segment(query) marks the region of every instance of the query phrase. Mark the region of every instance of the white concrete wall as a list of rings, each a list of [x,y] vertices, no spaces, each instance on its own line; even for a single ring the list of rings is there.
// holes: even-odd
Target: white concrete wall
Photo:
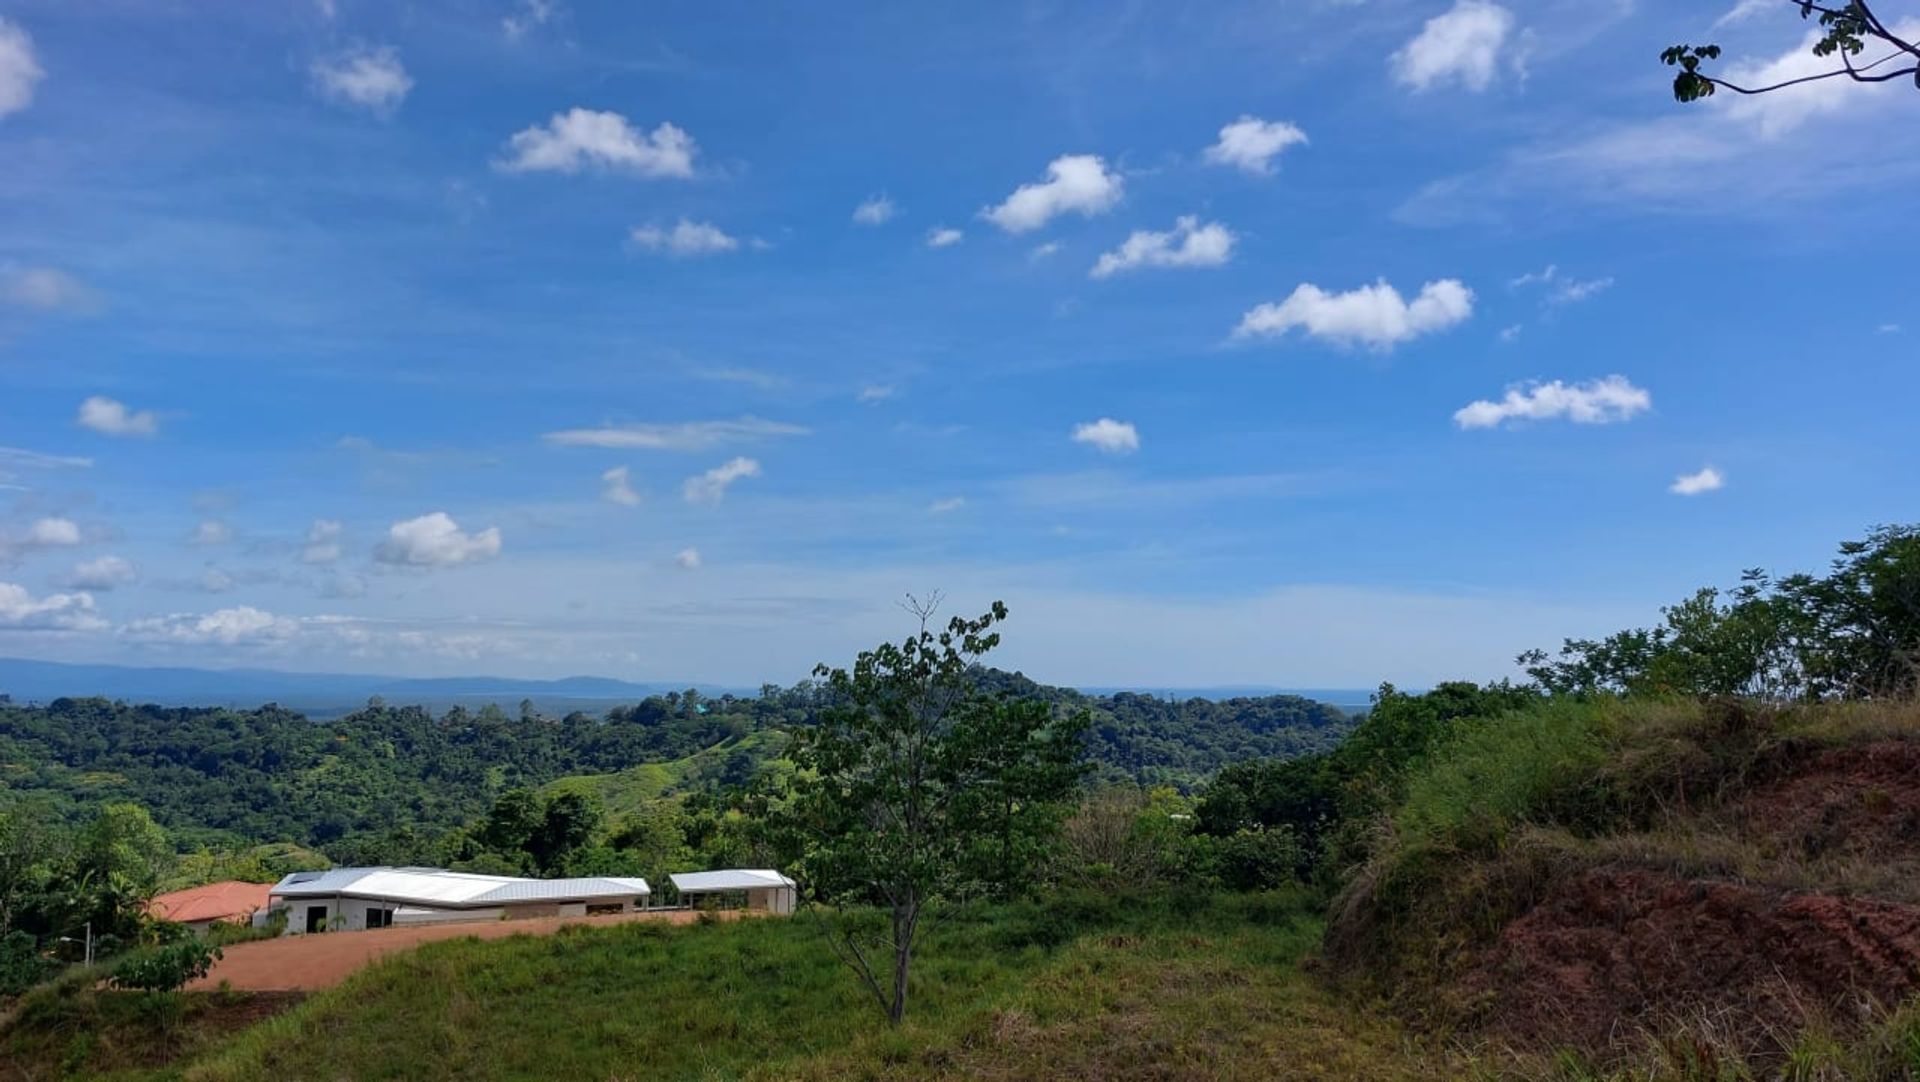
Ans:
[[[368,909],[395,909],[392,924],[396,926],[485,921],[543,916],[580,917],[586,915],[587,903],[528,903],[514,906],[471,909],[436,909],[391,901],[332,896],[309,898],[291,898],[278,900],[288,912],[286,934],[305,934],[308,906],[327,907],[326,931],[367,929],[366,916]],[[641,909],[644,895],[595,899],[594,905],[619,903],[624,911]],[[261,910],[255,924],[263,927],[268,910]]]

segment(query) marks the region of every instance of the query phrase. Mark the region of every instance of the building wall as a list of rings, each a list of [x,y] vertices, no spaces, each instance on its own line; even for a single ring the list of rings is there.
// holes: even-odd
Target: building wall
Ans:
[[[366,930],[369,909],[395,909],[392,924],[397,926],[547,917],[577,917],[586,915],[587,904],[583,902],[560,904],[545,902],[472,909],[438,909],[393,901],[334,896],[273,899],[273,906],[288,910],[286,934],[306,934],[307,909],[311,906],[325,906],[327,910],[326,930]],[[595,906],[619,903],[625,912],[642,908],[643,895],[595,899]],[[255,925],[263,926],[267,911],[263,910]]]

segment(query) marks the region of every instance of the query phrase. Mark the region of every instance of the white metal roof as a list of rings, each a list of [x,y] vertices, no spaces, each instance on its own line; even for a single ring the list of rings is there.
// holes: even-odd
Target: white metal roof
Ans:
[[[284,877],[271,891],[272,896],[290,898],[347,895],[435,907],[469,907],[535,901],[581,900],[606,897],[627,897],[652,893],[644,878],[601,877],[545,880],[455,872],[428,868],[368,867],[296,873]]]
[[[772,887],[796,887],[795,881],[774,870],[764,869],[729,869],[705,872],[673,874],[669,877],[676,889],[683,893],[760,889]]]

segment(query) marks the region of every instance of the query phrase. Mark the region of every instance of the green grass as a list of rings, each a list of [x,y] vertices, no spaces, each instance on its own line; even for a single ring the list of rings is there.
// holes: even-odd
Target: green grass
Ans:
[[[319,1079],[625,1079],[696,1080],[998,1078],[1271,1078],[1430,1078],[1459,1062],[1413,1045],[1393,1024],[1335,1001],[1299,964],[1319,939],[1320,923],[1303,897],[1228,898],[1187,911],[1172,897],[1117,900],[1076,895],[1052,905],[953,910],[932,926],[920,953],[908,1023],[892,1030],[807,917],[674,927],[634,924],[535,938],[439,943],[384,962],[184,1068],[192,1082]]]
[[[27,993],[0,1020],[0,1082],[38,1082],[51,1079],[83,1078],[124,1082],[149,1082],[177,1077],[178,1066],[216,1048],[241,1030],[292,1005],[300,997],[286,994],[257,996],[223,992],[156,995],[102,990],[99,986],[105,975],[103,969],[74,966],[58,978]]]
[[[564,792],[582,793],[596,798],[609,817],[615,818],[642,810],[658,799],[695,787],[702,778],[716,775],[731,755],[744,751],[778,769],[783,765],[777,758],[788,737],[782,732],[766,730],[749,734],[737,740],[715,745],[678,760],[642,764],[616,773],[565,776],[546,783],[539,791],[546,799]]]

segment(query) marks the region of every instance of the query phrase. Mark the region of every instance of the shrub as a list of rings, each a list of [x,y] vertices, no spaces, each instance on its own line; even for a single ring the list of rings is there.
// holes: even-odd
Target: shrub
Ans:
[[[0,937],[0,996],[17,995],[42,980],[49,972],[50,966],[39,950],[35,937],[23,931],[16,930]]]
[[[1463,726],[1427,769],[1412,776],[1394,823],[1404,844],[1424,842],[1471,849],[1495,846],[1516,824],[1554,821],[1578,830],[1600,817],[1606,795],[1592,783],[1608,761],[1617,716],[1608,702],[1583,703],[1560,700],[1504,717],[1477,720]]]
[[[1221,882],[1229,888],[1245,891],[1263,891],[1289,885],[1297,881],[1295,872],[1304,862],[1302,848],[1292,829],[1284,825],[1240,830],[1214,842],[1214,866]]]
[[[192,980],[205,976],[213,963],[223,955],[219,948],[196,939],[186,939],[129,954],[115,966],[109,981],[114,987],[156,993],[176,991]]]

